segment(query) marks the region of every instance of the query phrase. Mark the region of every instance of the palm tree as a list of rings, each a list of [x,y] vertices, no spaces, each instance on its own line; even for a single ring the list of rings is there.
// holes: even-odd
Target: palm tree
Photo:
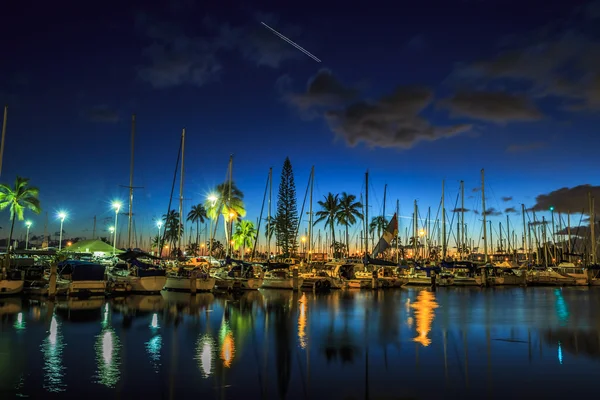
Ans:
[[[231,182],[231,196],[230,198],[229,181],[219,184],[214,190],[217,198],[213,205],[213,201],[209,200],[205,201],[205,207],[207,211],[207,216],[211,219],[218,221],[218,217],[222,215],[224,219],[225,235],[228,244],[230,242],[228,226],[228,222],[239,221],[246,215],[245,205],[243,201],[244,193],[236,186],[234,182]]]
[[[236,229],[233,234],[232,238],[234,242],[234,247],[236,251],[241,247],[242,249],[241,254],[241,258],[243,262],[246,247],[250,247],[252,245],[257,233],[253,223],[251,221],[243,220],[236,225]]]
[[[197,226],[197,237],[196,244],[199,245],[199,224],[204,222],[207,217],[207,213],[206,209],[203,204],[199,204],[192,207],[187,216],[187,220],[193,223],[195,222]]]
[[[186,247],[186,251],[189,255],[193,256],[197,256],[199,251],[199,247],[198,243],[189,243]]]
[[[325,201],[318,201],[318,205],[323,209],[314,213],[317,217],[314,223],[315,225],[320,222],[324,220],[325,225],[330,227],[332,236],[332,242],[330,243],[335,243],[335,224],[338,214],[340,210],[340,205],[338,197],[338,194],[333,195],[330,191],[326,197],[324,195]]]
[[[355,224],[357,220],[363,218],[361,210],[363,206],[361,202],[355,200],[357,196],[343,192],[339,202],[339,211],[336,216],[337,222],[341,225],[345,226],[346,240],[346,247],[347,255],[349,252],[349,232],[348,234],[349,227]]]
[[[12,221],[7,248],[7,255],[9,251],[13,233],[16,218],[22,221],[24,218],[24,212],[27,208],[37,214],[41,212],[40,202],[38,198],[39,193],[39,189],[36,187],[29,186],[29,178],[24,178],[17,176],[14,187],[4,184],[0,184],[0,211],[9,208],[10,212],[10,217]]]
[[[162,217],[165,227],[165,238],[171,245],[172,250],[180,238],[179,234],[183,235],[183,225],[180,221],[180,216],[178,212],[174,210],[170,210],[167,214]]]
[[[374,247],[374,235],[375,231],[377,231],[378,237],[377,239],[379,240],[379,238],[387,226],[388,222],[386,218],[383,216],[375,216],[377,217],[373,217],[369,225],[369,233],[372,237],[373,245]]]
[[[276,221],[275,217],[271,216],[264,219],[265,221],[265,237],[268,243],[268,246],[270,250],[270,243],[274,233],[275,233],[276,229]],[[267,255],[267,260],[270,260],[270,254]]]

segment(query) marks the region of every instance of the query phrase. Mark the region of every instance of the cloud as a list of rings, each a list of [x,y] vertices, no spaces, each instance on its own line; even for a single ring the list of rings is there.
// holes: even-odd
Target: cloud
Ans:
[[[303,93],[286,93],[283,98],[301,111],[312,111],[324,118],[333,132],[350,146],[363,143],[370,147],[409,149],[421,141],[431,141],[451,137],[470,130],[472,125],[435,126],[422,116],[421,112],[433,102],[433,93],[430,88],[418,86],[399,86],[391,93],[374,100],[361,99],[351,102],[359,94],[356,88],[345,86],[327,70],[321,70],[309,81],[307,90]]]
[[[572,15],[568,15],[561,21],[552,23],[523,35],[516,35],[504,40],[503,49],[493,57],[461,65],[452,73],[451,80],[476,87],[492,87],[499,84],[507,85],[516,84],[526,89],[530,100],[551,97],[560,100],[562,109],[573,112],[580,111],[600,111],[600,43],[592,33],[596,31],[598,3],[592,6],[577,9]],[[520,114],[521,117],[535,117],[534,109],[529,109],[533,114]]]
[[[503,202],[508,202],[513,200],[513,197],[511,196],[505,196],[501,198]]]
[[[532,207],[536,211],[548,211],[552,206],[556,212],[567,213],[579,213],[583,210],[587,215],[589,212],[589,206],[588,193],[591,193],[592,196],[596,198],[600,198],[600,186],[593,186],[588,184],[584,184],[570,188],[564,187],[546,194],[541,194],[536,197],[536,204]]]
[[[543,148],[547,146],[547,142],[543,142],[539,141],[538,142],[534,142],[519,144],[513,144],[509,145],[506,149],[507,152],[511,153],[515,153],[526,152]]]
[[[489,216],[499,216],[503,214],[499,211],[492,207],[493,208],[489,208],[485,211],[484,215]]]
[[[570,230],[570,235],[572,236],[584,238],[590,237],[591,231],[590,227],[588,226],[580,226],[576,227],[571,227]],[[566,227],[556,232],[556,235],[569,235],[569,229],[570,228]]]
[[[477,215],[478,215],[482,214],[477,210],[473,210],[473,213]]]
[[[509,207],[505,209],[504,212],[506,214],[512,213],[513,214],[519,214],[519,212],[517,211],[515,207]]]
[[[286,96],[287,101],[299,108],[301,110],[306,110],[313,107],[326,106],[336,106],[355,99],[358,94],[357,90],[345,86],[335,78],[329,69],[321,69],[308,83],[306,92],[298,94],[291,93]]]
[[[472,91],[459,91],[453,96],[438,102],[438,106],[449,110],[452,116],[459,117],[469,117],[469,118],[498,123],[504,123],[516,121],[533,121],[541,119],[542,115],[535,105],[526,96],[500,92]]]
[[[480,192],[481,191],[481,187],[475,187],[477,188],[473,188],[472,191],[474,193]]]
[[[93,122],[104,123],[116,123],[120,121],[120,118],[117,112],[111,109],[105,105],[99,105],[87,111],[87,116],[89,120]]]
[[[528,222],[528,225],[531,226],[547,225],[550,222],[546,220],[537,220],[535,221]]]
[[[280,26],[275,15],[255,13],[246,24],[232,25],[207,16],[198,24],[190,26],[183,20],[182,15],[187,17],[193,4],[184,1],[172,10],[172,17],[168,20],[158,20],[147,14],[141,13],[136,16],[136,27],[139,33],[150,42],[141,52],[145,63],[138,67],[138,77],[156,88],[165,88],[185,85],[202,86],[220,79],[226,63],[222,61],[222,53],[228,52],[237,54],[258,66],[278,68],[284,61],[304,56],[301,52],[272,33],[259,22],[263,21],[293,39],[301,34],[299,27],[284,25]]]
[[[459,208],[454,208],[454,209],[450,211],[454,213],[465,212],[469,212],[470,210],[466,208],[462,208],[458,207]]]

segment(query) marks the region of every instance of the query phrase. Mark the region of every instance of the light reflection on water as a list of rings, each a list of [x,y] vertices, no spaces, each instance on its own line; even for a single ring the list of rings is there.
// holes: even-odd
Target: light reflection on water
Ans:
[[[41,349],[44,359],[44,380],[43,387],[50,392],[61,392],[66,390],[66,385],[63,380],[65,376],[65,368],[62,363],[63,350],[65,346],[62,332],[61,325],[57,319],[56,315],[52,315],[51,321],[47,336],[42,343]]]
[[[542,397],[561,395],[562,376],[569,376],[567,396],[590,388],[594,381],[585,379],[585,372],[597,369],[600,364],[600,290],[539,288],[487,290],[441,289],[436,291],[411,289],[393,291],[339,291],[324,295],[278,291],[262,291],[241,295],[210,295],[203,308],[195,306],[197,298],[187,295],[172,298],[159,308],[134,309],[132,304],[148,304],[145,300],[128,303],[127,318],[116,300],[102,301],[82,314],[88,314],[85,320],[76,320],[74,312],[54,314],[45,302],[28,307],[25,299],[22,307],[0,321],[0,335],[13,354],[26,355],[28,346],[42,339],[40,362],[28,355],[22,363],[11,362],[11,370],[7,369],[0,351],[0,381],[3,388],[14,388],[33,398],[42,398],[50,392],[66,391],[68,396],[79,397],[101,386],[109,398],[121,393],[124,398],[135,398],[141,390],[163,390],[176,398],[204,397],[214,398],[216,389],[222,398],[262,398],[279,397],[291,400],[317,398],[325,392],[330,399],[369,397],[454,398],[480,398],[490,391],[497,397],[505,396],[522,381],[535,388]],[[551,389],[542,381],[549,375],[554,377]],[[41,386],[34,378],[41,370],[44,376]],[[49,320],[40,319],[40,313],[48,315]]]

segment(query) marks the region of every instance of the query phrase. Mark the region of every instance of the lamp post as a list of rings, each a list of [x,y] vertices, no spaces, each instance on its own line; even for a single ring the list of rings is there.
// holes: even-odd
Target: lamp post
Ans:
[[[302,251],[304,255],[304,258],[306,258],[306,236],[302,236],[301,238],[302,246]],[[335,252],[335,247],[334,250]]]
[[[113,201],[112,206],[115,210],[115,223],[114,227],[113,248],[113,257],[116,253],[116,243],[118,227],[118,214],[121,207],[121,203],[119,202],[114,202]]]
[[[63,223],[67,216],[66,212],[62,211],[60,213],[59,211],[58,217],[60,220],[59,242],[59,252],[62,248],[62,241]]]
[[[213,223],[214,218],[211,218],[210,231],[209,252],[209,256],[212,257],[213,241]],[[218,200],[218,198],[216,195],[212,194],[208,196],[208,200],[211,202],[211,206],[214,210],[215,205]],[[214,213],[218,215],[216,212]]]
[[[26,243],[25,250],[29,249],[28,248],[29,231],[32,224],[32,222],[30,221],[26,221],[25,224],[27,229],[26,236]]]
[[[159,251],[160,253],[160,234],[162,225],[162,221],[158,220],[156,224],[158,229],[157,238],[157,252],[158,256],[159,257],[163,256],[160,254],[158,254]]]

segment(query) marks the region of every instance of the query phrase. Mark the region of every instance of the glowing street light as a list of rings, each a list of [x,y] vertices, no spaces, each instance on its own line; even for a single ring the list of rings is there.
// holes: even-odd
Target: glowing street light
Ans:
[[[210,229],[210,235],[209,250],[209,254],[212,258],[213,238],[213,218],[211,218]],[[211,202],[211,207],[214,208],[218,199],[216,195],[211,193],[208,197],[207,200]]]
[[[214,194],[210,194],[207,199],[211,202],[212,207],[214,207],[217,201],[218,201],[218,197]]]
[[[112,206],[115,210],[115,225],[113,243],[113,257],[116,253],[116,242],[118,226],[118,214],[121,207],[121,203],[117,201],[116,201],[112,203]]]
[[[63,223],[67,216],[67,213],[63,211],[62,211],[58,213],[58,217],[60,220],[59,242],[59,251],[61,250],[62,246],[62,241]]]
[[[157,255],[160,250],[160,234],[162,225],[162,221],[158,220],[156,224],[157,226],[158,231],[157,238]],[[163,255],[159,254],[159,257]]]
[[[32,222],[28,220],[25,223],[27,229],[26,238],[26,243],[25,250],[29,249],[28,248],[29,231],[32,224]]]

